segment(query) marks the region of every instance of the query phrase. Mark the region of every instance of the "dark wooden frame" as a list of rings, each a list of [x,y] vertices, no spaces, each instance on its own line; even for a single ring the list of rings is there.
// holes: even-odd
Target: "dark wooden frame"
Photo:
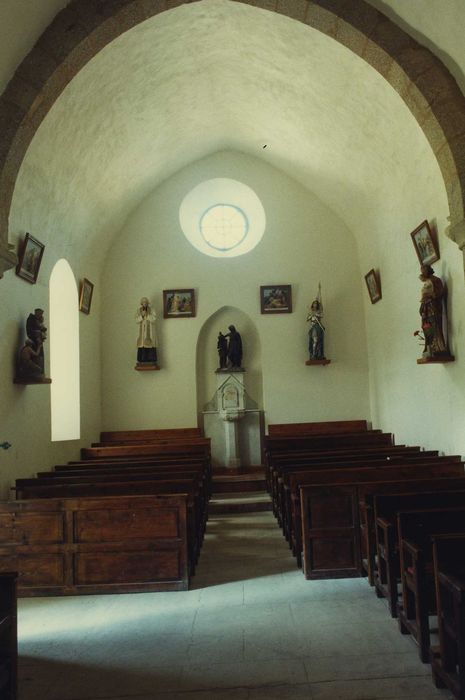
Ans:
[[[372,268],[365,276],[365,280],[372,305],[373,304],[377,303],[382,297],[380,279],[379,274]],[[373,283],[374,289],[369,285],[371,281]]]
[[[195,293],[195,289],[172,289],[168,290],[163,290],[163,318],[188,318],[196,316]],[[175,294],[184,295],[189,294],[191,299],[190,310],[186,312],[182,311],[172,312],[168,310],[168,303],[170,296]]]
[[[79,303],[79,310],[86,314],[90,313],[91,306],[94,286],[87,278],[83,278],[81,285]],[[86,292],[88,292],[88,300],[86,297]]]
[[[26,234],[19,257],[19,261],[16,270],[16,274],[20,277],[33,284],[35,284],[37,280],[40,267],[45,247],[46,246],[28,233]],[[33,250],[38,251],[33,261],[32,268],[29,264],[28,256]]]
[[[420,265],[430,265],[439,260],[440,256],[436,237],[431,229],[427,220],[425,220],[410,234]],[[428,244],[431,248],[433,252],[428,255],[425,255],[425,251],[422,252],[419,245],[419,238],[421,233],[425,233]]]
[[[260,286],[260,302],[261,314],[292,313],[292,286],[290,285],[264,285]],[[267,290],[280,290],[286,296],[287,302],[287,306],[283,307],[267,308],[265,294]]]

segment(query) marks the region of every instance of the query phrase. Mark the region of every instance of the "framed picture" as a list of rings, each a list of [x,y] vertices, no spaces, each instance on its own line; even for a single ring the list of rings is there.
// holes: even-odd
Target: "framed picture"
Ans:
[[[382,298],[380,280],[377,274],[373,268],[365,275],[365,279],[367,287],[371,302],[373,304],[377,302]]]
[[[429,225],[427,220],[425,220],[410,234],[420,263],[420,265],[430,265],[438,260],[440,256],[436,239]]]
[[[79,310],[88,315],[90,312],[93,292],[94,286],[88,279],[84,278],[81,283],[80,297],[79,302]]]
[[[260,299],[261,313],[265,314],[288,313],[292,313],[292,296],[291,285],[268,285],[260,287]]]
[[[26,235],[19,257],[19,262],[16,269],[16,274],[20,277],[28,281],[33,284],[36,283],[45,247],[43,244],[28,233]]]
[[[163,290],[163,311],[164,318],[178,318],[195,317],[195,296],[194,289],[172,289],[172,290]]]

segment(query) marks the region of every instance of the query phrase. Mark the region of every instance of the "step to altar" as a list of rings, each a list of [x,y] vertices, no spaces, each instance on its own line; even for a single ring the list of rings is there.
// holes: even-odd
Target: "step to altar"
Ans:
[[[252,471],[231,473],[230,471],[225,470],[221,472],[214,471],[212,478],[212,488],[213,494],[220,494],[247,492],[266,492],[266,482],[263,468]]]
[[[259,512],[270,511],[272,507],[271,501],[268,493],[261,491],[256,492],[253,491],[244,493],[219,493],[212,496],[209,503],[209,515],[213,515],[252,512]]]

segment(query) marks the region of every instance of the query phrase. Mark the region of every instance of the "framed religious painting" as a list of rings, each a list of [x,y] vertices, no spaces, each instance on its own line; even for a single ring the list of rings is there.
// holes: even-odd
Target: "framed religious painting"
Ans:
[[[370,299],[372,304],[376,303],[382,298],[380,280],[379,276],[373,268],[365,275],[365,279]]]
[[[79,310],[88,315],[90,312],[93,292],[94,286],[88,279],[84,278],[81,283],[80,295],[79,302]]]
[[[194,289],[172,289],[163,291],[163,312],[164,318],[178,318],[195,317],[195,294]]]
[[[19,256],[19,261],[16,270],[16,274],[22,278],[33,284],[36,283],[43,255],[45,247],[46,246],[28,233],[27,232]]]
[[[430,265],[438,260],[440,256],[436,238],[426,219],[410,234],[420,263],[420,265]]]
[[[292,292],[291,285],[268,285],[260,287],[260,298],[261,314],[292,313]]]

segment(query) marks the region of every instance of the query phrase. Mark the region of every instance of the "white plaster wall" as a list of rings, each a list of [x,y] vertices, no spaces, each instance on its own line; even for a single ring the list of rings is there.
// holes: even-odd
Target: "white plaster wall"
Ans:
[[[12,220],[16,231],[22,231],[14,239],[19,242],[27,230],[46,245],[37,284],[33,285],[16,276],[13,270],[7,272],[0,283],[0,380],[1,390],[0,413],[0,442],[8,441],[13,446],[7,451],[0,450],[0,498],[7,498],[11,486],[16,478],[32,476],[38,471],[50,469],[53,465],[79,457],[79,448],[96,439],[100,428],[100,294],[98,272],[90,260],[80,259],[79,247],[65,251],[57,238],[49,244],[49,237],[53,229],[66,229],[72,222],[53,221],[53,213],[47,226],[44,219],[48,203],[37,198],[37,207],[30,205],[33,198],[33,181],[23,183],[32,187],[31,198],[16,197]],[[96,283],[92,305],[92,312],[88,317],[80,313],[81,419],[81,440],[51,443],[50,385],[14,385],[16,353],[25,337],[25,321],[30,312],[37,307],[45,309],[45,323],[50,329],[48,282],[54,263],[66,254],[78,284],[81,277],[87,277]],[[47,377],[50,376],[49,339],[44,346]]]
[[[130,216],[107,257],[103,280],[102,342],[105,348],[102,385],[104,429],[195,425],[197,421],[196,379],[196,344],[202,325],[214,312],[225,305],[236,307],[246,314],[256,326],[261,344],[264,409],[268,422],[275,422],[369,417],[366,344],[362,311],[362,285],[353,237],[342,222],[317,199],[293,180],[259,160],[236,152],[221,152],[187,167],[158,187]],[[235,258],[220,259],[203,256],[188,243],[179,227],[178,209],[184,195],[199,182],[214,177],[229,177],[240,180],[254,189],[263,202],[267,218],[267,228],[261,243],[249,254]],[[137,333],[133,315],[143,294],[150,297],[159,316],[160,372],[142,373],[134,371]],[[322,284],[327,331],[326,353],[333,363],[325,367],[307,367],[307,307],[316,294],[319,280]],[[162,320],[162,290],[176,287],[195,288],[197,295],[197,318]],[[292,283],[294,313],[267,317],[260,314],[259,285]],[[210,350],[216,358],[216,345]]]
[[[373,220],[368,219],[363,235],[369,236],[370,244],[360,248],[360,261],[364,274],[372,267],[380,269],[383,299],[374,305],[370,303],[367,292],[364,297],[370,367],[370,393],[373,425],[394,432],[397,443],[417,444],[450,453],[465,455],[465,359],[463,353],[465,326],[463,263],[461,251],[444,234],[447,223],[448,207],[443,182],[436,162],[432,157],[428,167],[420,167],[413,151],[411,162],[399,175],[404,193],[378,207]],[[449,364],[417,365],[416,360],[421,357],[422,347],[413,336],[414,331],[420,328],[419,303],[422,283],[419,279],[419,265],[410,234],[426,218],[437,232],[441,258],[433,266],[437,274],[447,284],[449,293],[448,306],[450,344],[456,362]],[[371,237],[367,226],[371,226]]]

